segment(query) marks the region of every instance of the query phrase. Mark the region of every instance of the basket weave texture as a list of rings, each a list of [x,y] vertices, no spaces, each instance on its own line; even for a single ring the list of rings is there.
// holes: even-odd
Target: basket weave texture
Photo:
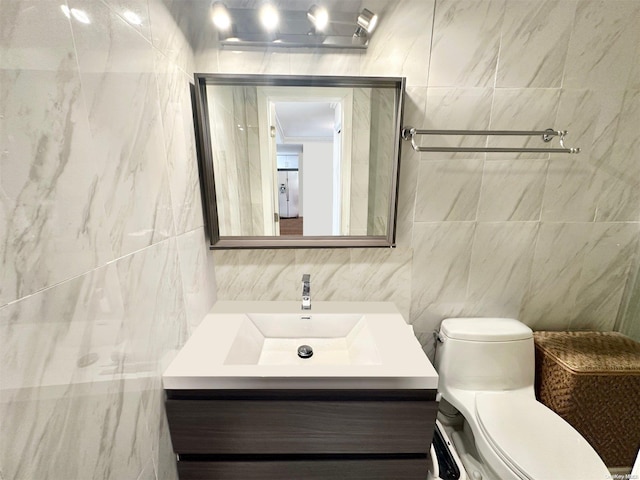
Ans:
[[[595,449],[609,468],[626,467],[633,465],[640,443],[640,343],[616,332],[545,332],[534,332],[536,360],[536,394],[539,400],[571,424]]]

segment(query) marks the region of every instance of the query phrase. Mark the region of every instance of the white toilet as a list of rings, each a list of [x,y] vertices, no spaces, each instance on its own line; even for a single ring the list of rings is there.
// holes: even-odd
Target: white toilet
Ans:
[[[504,318],[452,318],[443,320],[438,335],[435,366],[439,374],[439,390],[443,398],[462,414],[486,476],[469,472],[470,478],[493,477],[500,480],[530,479],[535,480],[581,480],[610,478],[609,472],[597,453],[577,431],[555,413],[537,401],[534,394],[534,343],[531,329],[517,320]]]

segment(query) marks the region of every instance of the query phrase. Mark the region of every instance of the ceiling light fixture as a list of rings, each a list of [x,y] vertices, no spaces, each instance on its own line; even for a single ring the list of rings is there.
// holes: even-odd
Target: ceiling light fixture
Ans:
[[[277,10],[271,3],[266,3],[260,8],[259,15],[260,20],[263,26],[268,32],[272,32],[276,30],[278,26],[279,22],[279,15]]]
[[[220,30],[228,30],[231,25],[231,17],[228,10],[225,5],[221,2],[214,2],[211,6],[210,12],[212,21],[216,27]]]
[[[329,22],[329,15],[327,9],[314,4],[309,9],[307,12],[307,16],[317,31],[323,31],[327,26]]]
[[[378,16],[369,10],[365,8],[360,14],[357,19],[357,24],[358,26],[353,36],[362,37],[372,33],[376,26],[378,20]]]

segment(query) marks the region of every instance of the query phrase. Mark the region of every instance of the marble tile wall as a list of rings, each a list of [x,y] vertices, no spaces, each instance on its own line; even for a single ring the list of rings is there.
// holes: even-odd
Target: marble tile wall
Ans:
[[[193,51],[182,33],[179,3],[162,0],[1,0],[0,9],[0,313],[0,478],[25,480],[49,478],[53,480],[93,478],[155,480],[177,478],[163,407],[161,372],[216,300],[213,258],[205,244],[189,87],[193,66]]]
[[[613,329],[629,288],[640,235],[640,113],[640,3],[635,0],[368,0],[360,3],[382,16],[367,52],[269,50],[256,52],[217,50],[204,32],[199,32],[195,61],[198,71],[330,75],[405,75],[408,84],[404,124],[422,128],[457,129],[568,129],[567,145],[582,147],[581,155],[541,154],[419,154],[403,146],[399,188],[398,249],[379,253],[362,251],[216,252],[216,273],[220,298],[298,299],[300,274],[311,272],[315,299],[372,299],[396,301],[428,351],[432,355],[432,331],[444,317],[454,315],[515,316],[537,329]],[[430,140],[448,145],[534,145],[537,139],[519,138],[449,137]]]

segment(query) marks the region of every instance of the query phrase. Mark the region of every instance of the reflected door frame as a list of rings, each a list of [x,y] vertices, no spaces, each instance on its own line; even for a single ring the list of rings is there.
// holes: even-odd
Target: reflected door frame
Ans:
[[[350,219],[351,169],[352,141],[353,90],[349,88],[323,87],[301,87],[297,86],[288,91],[290,87],[280,86],[257,86],[258,115],[259,123],[258,128],[260,147],[260,157],[263,199],[264,204],[263,213],[263,220],[265,235],[279,236],[279,207],[278,196],[276,138],[271,127],[275,127],[275,102],[316,102],[339,103],[341,107],[341,145],[340,184],[337,189],[340,193],[339,203],[341,207],[339,222],[343,231],[349,231]],[[302,185],[302,176],[299,181]]]

